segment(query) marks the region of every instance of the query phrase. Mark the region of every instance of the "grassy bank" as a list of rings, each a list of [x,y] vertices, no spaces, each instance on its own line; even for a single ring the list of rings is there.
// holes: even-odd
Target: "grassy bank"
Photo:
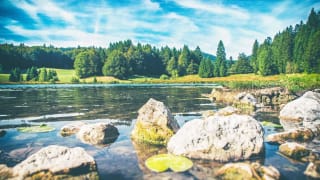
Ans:
[[[126,80],[120,80],[116,78],[112,77],[104,76],[99,76],[95,77],[97,83],[117,83],[128,84],[132,83],[136,84],[141,83],[152,83],[150,84],[160,83],[215,83],[224,85],[234,89],[252,89],[268,87],[280,86],[285,87],[294,92],[311,89],[320,88],[320,74],[293,74],[283,75],[265,76],[261,76],[253,74],[238,74],[225,77],[201,78],[197,75],[191,75],[169,79],[162,79],[155,77],[133,76]],[[62,83],[66,84],[72,82],[72,79],[77,78],[74,70],[70,69],[53,69],[57,71],[59,81],[55,83]],[[8,84],[13,82],[9,82],[9,74],[0,74],[0,84]],[[79,83],[94,83],[94,77],[79,79]],[[18,82],[27,84],[34,83],[43,83],[45,82],[31,81]]]

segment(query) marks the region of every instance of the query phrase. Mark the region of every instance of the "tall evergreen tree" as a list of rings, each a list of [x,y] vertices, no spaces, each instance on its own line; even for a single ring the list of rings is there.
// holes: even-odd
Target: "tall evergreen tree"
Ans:
[[[259,49],[258,54],[258,58],[257,58],[259,66],[259,74],[263,75],[264,76],[268,75],[275,74],[273,71],[272,64],[272,52],[271,45],[272,41],[270,37],[268,37],[264,42]]]
[[[15,69],[11,70],[9,78],[9,81],[14,82],[16,82],[23,81],[23,80],[20,68],[13,68]]]
[[[39,74],[39,81],[43,82],[48,81],[48,73],[46,68],[41,68]]]
[[[217,76],[222,77],[227,75],[227,70],[226,59],[226,55],[224,46],[222,41],[220,39],[218,46],[216,56],[217,54],[216,62],[214,68],[215,66],[214,76]]]
[[[259,44],[257,40],[255,40],[252,48],[252,54],[250,58],[250,63],[253,69],[253,72],[256,73],[258,72],[259,68],[258,62],[257,59],[258,54]]]
[[[190,59],[190,51],[188,47],[189,46],[184,45],[184,46],[180,55],[179,56],[178,61],[178,65],[179,75],[184,76],[182,75],[186,75],[186,70],[188,66]]]
[[[206,78],[213,77],[213,70],[214,68],[212,63],[211,60],[207,59],[202,59],[202,61],[200,62],[198,74],[201,78]]]

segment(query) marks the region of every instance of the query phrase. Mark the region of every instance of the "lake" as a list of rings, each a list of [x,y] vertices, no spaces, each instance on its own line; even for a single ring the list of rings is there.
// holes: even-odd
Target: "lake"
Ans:
[[[99,84],[82,84],[80,85],[0,85],[0,129],[4,129],[6,133],[0,135],[0,164],[5,164],[12,167],[43,147],[50,145],[61,145],[69,147],[82,147],[96,160],[99,175],[101,179],[141,179],[151,177],[161,177],[206,179],[214,177],[214,172],[224,164],[218,162],[193,160],[195,166],[185,173],[174,173],[169,171],[161,174],[156,174],[145,168],[144,161],[149,157],[159,153],[166,152],[165,148],[136,143],[131,141],[130,134],[136,120],[138,109],[151,98],[164,102],[169,108],[181,126],[186,122],[196,118],[201,118],[201,111],[216,110],[225,106],[224,104],[215,104],[200,94],[210,93],[214,85],[193,84],[187,85],[183,84],[169,85],[162,84],[150,85],[145,84],[131,85],[113,84],[109,85]],[[116,141],[103,147],[97,147],[82,143],[73,135],[64,137],[59,134],[60,128],[64,125],[79,120],[90,123],[99,122],[106,122],[113,123],[118,129],[120,134]],[[257,161],[264,165],[272,165],[280,171],[282,179],[308,179],[302,174],[308,164],[287,159],[278,153],[278,145],[265,144],[264,154],[249,161]],[[17,131],[16,127],[34,124],[44,124],[55,127],[55,131],[44,133],[22,133]],[[260,121],[266,120],[277,122],[278,111],[260,112],[255,115],[256,119]],[[265,135],[281,130],[265,127]]]

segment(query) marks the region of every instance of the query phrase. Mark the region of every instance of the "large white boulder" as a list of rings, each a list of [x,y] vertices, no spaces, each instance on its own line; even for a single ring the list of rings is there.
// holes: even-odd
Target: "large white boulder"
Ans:
[[[84,149],[79,147],[73,148],[64,147],[64,146],[51,145],[47,147],[43,148],[34,154],[30,156],[25,160],[18,164],[13,168],[13,172],[16,179],[24,179],[28,177],[36,176],[38,174],[37,178],[46,177],[51,177],[55,175],[62,174],[67,174],[71,172],[77,171],[77,170],[83,173],[88,173],[92,171],[96,171],[96,164],[92,156],[89,155]]]
[[[169,141],[167,147],[168,151],[173,154],[186,156],[191,158],[213,160],[225,162],[228,161],[236,161],[250,158],[253,155],[259,154],[263,149],[263,129],[259,123],[253,118],[247,115],[241,115],[234,114],[227,116],[213,116],[204,120],[198,119],[187,122]]]
[[[293,129],[295,128],[302,127],[306,127],[311,129],[315,129],[315,128],[320,126],[320,93],[309,91],[302,96],[301,97],[286,104],[280,112],[280,117],[279,115],[281,125],[283,126],[285,130]]]

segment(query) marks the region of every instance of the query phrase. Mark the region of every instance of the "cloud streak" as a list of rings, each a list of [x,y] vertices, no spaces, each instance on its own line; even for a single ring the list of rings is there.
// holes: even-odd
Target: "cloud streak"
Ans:
[[[63,47],[74,47],[78,45],[85,46],[98,46],[107,47],[110,42],[130,39],[134,42],[149,43],[156,46],[168,46],[180,48],[185,44],[193,48],[199,45],[204,52],[215,54],[219,40],[223,40],[226,48],[227,55],[236,58],[239,52],[251,53],[253,41],[257,39],[261,42],[268,36],[272,37],[287,26],[296,24],[301,20],[305,21],[312,7],[320,11],[320,4],[315,0],[302,1],[294,0],[289,0],[277,2],[269,1],[257,1],[253,2],[239,1],[187,0],[150,0],[128,1],[107,1],[103,0],[99,2],[93,1],[66,1],[50,0],[46,1],[38,0],[12,0],[0,5],[0,39],[0,43],[24,43],[28,45],[40,45],[45,43]]]

